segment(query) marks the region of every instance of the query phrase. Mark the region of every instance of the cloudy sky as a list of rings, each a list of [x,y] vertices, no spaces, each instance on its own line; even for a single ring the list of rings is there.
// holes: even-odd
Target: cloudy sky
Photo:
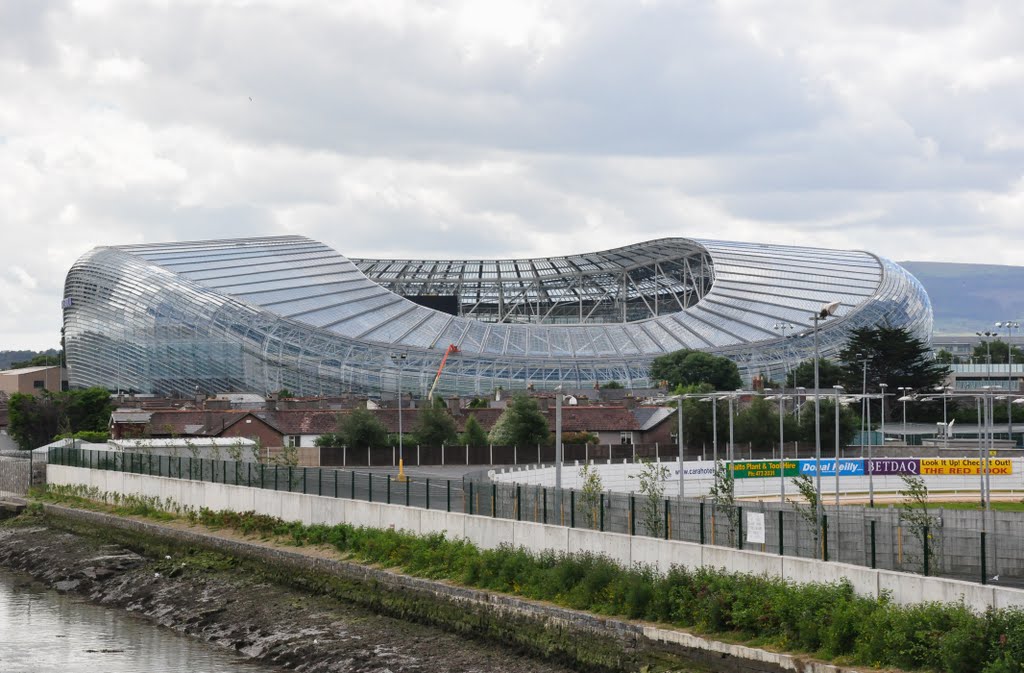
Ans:
[[[689,236],[867,249],[891,258],[1018,264],[1024,241],[1024,5],[1019,0],[818,2],[776,0],[610,1],[280,0],[4,0],[0,10],[0,348],[50,348],[58,345],[62,281],[74,259],[96,245],[295,233],[325,241],[349,256],[497,257],[559,254],[605,248],[662,236]]]

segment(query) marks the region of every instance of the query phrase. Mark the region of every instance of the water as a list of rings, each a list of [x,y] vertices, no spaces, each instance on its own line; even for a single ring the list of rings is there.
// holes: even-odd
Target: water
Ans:
[[[4,673],[117,673],[143,672],[180,673],[268,673],[277,669],[253,663],[237,654],[190,638],[130,615],[118,609],[106,608],[88,603],[80,596],[59,594],[31,582],[27,576],[0,569],[0,670]]]

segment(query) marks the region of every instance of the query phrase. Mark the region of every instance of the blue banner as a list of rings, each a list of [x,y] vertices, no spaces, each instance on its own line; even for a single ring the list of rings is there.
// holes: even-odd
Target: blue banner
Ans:
[[[839,462],[839,476],[859,476],[865,474],[865,470],[864,461],[860,459],[841,459]],[[817,474],[817,461],[813,460],[799,460],[800,474],[805,474],[813,476]],[[835,476],[835,459],[821,459],[821,476]]]

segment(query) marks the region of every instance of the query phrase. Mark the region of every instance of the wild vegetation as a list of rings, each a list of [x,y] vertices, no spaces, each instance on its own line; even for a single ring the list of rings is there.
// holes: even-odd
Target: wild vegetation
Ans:
[[[962,604],[928,603],[904,608],[888,600],[857,596],[849,583],[798,585],[779,578],[732,573],[712,568],[690,569],[676,566],[664,575],[647,566],[622,567],[606,557],[593,554],[538,554],[507,546],[484,551],[464,540],[450,540],[441,535],[417,536],[398,531],[338,525],[304,525],[250,512],[191,510],[169,501],[108,495],[85,487],[54,487],[35,493],[40,499],[77,505],[87,504],[82,498],[107,501],[114,512],[164,518],[183,515],[190,522],[299,545],[328,545],[350,560],[393,568],[416,576],[447,580],[602,614],[651,621],[795,652],[802,652],[846,664],[959,673],[1007,673],[1024,667],[1024,611],[1014,608],[975,613]]]

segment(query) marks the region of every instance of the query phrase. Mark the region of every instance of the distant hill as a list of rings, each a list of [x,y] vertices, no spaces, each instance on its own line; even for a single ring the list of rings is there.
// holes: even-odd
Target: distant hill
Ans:
[[[40,355],[46,355],[55,356],[59,355],[58,349],[49,349],[44,351],[20,350],[6,350],[0,351],[0,370],[9,369],[11,368],[12,363],[28,361],[34,357]]]
[[[908,261],[898,263],[912,273],[924,286],[931,300],[935,316],[935,333],[943,335],[966,334],[993,329],[993,322],[1008,320],[1024,321],[1024,267],[995,265]]]

